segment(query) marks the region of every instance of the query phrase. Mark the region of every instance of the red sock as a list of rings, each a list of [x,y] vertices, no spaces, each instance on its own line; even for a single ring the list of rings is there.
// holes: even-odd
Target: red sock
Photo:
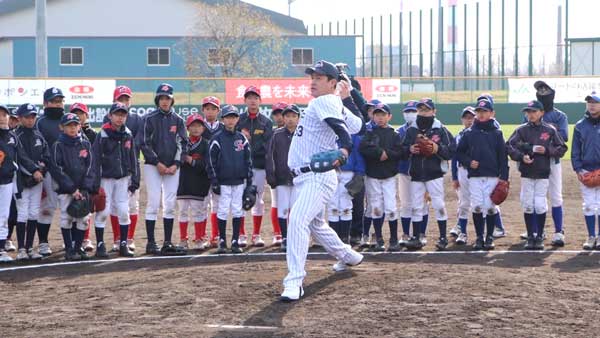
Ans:
[[[253,235],[259,235],[263,216],[253,216]]]
[[[213,239],[219,236],[218,222],[217,215],[216,213],[212,213],[210,214],[211,230],[211,235]]]
[[[180,240],[187,240],[188,238],[188,222],[179,222],[180,234]]]
[[[271,220],[273,227],[273,235],[281,235],[281,231],[280,227],[277,213],[277,209],[276,207],[272,207],[271,210]]]
[[[120,240],[120,226],[119,222],[118,217],[114,215],[110,215],[111,225],[113,233],[113,241],[115,242]]]
[[[244,236],[246,235],[245,230],[245,217],[243,216],[242,215],[241,220],[240,235],[244,235]]]
[[[193,240],[200,240],[206,236],[206,220],[203,221],[194,223],[195,233],[195,239]]]
[[[130,225],[128,229],[128,240],[133,240],[137,223],[138,219],[138,215],[136,214],[134,215],[130,215]]]
[[[88,226],[84,233],[84,240],[89,240],[90,227],[88,224]]]

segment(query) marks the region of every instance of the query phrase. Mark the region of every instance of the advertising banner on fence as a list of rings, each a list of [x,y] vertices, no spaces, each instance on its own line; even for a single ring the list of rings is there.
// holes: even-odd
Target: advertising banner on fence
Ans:
[[[43,94],[46,88],[57,87],[62,90],[67,104],[75,102],[81,102],[87,104],[110,104],[112,101],[112,93],[116,85],[116,80],[100,80],[80,79],[58,80],[54,79],[42,80],[24,80],[17,79],[13,80],[0,80],[0,102],[11,105],[19,105],[25,103],[41,104],[43,101]]]
[[[401,84],[400,79],[372,79],[372,94],[371,98],[380,100],[380,101],[388,104],[401,103]]]
[[[536,99],[536,91],[533,85],[537,80],[543,80],[556,91],[555,102],[560,103],[567,103],[582,102],[587,95],[593,90],[600,91],[600,77],[579,77],[575,78],[543,78],[539,79],[533,78],[508,78],[509,92],[508,99],[510,103],[522,103]]]

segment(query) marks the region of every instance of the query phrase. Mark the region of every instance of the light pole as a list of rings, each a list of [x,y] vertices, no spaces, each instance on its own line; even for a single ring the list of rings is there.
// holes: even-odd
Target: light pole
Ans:
[[[295,1],[297,0],[288,0],[288,16],[291,16],[291,4]]]

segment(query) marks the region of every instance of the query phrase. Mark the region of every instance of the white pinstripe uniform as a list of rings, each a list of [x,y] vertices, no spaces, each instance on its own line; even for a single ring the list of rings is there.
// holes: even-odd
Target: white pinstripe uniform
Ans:
[[[310,235],[323,246],[329,254],[341,260],[348,254],[353,252],[350,246],[344,244],[333,230],[325,222],[323,216],[326,205],[334,193],[338,183],[336,171],[332,170],[324,173],[316,173],[310,172],[299,175],[294,180],[294,185],[297,189],[297,198],[290,212],[287,242],[287,263],[289,272],[283,282],[285,287],[300,287],[306,274],[304,269],[308,250]],[[362,120],[343,107],[340,97],[332,94],[328,94],[313,99],[301,115],[299,123],[291,143],[288,158],[288,165],[292,171],[309,165],[311,156],[317,153],[338,148],[336,144],[336,135],[324,120],[330,118],[344,120],[348,128],[350,135],[359,132],[362,125]]]

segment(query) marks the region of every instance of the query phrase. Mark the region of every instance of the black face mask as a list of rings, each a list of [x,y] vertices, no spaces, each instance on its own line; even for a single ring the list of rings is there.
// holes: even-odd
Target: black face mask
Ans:
[[[58,119],[63,116],[64,112],[64,108],[47,107],[45,108],[44,109],[44,115],[47,116],[52,119]]]
[[[435,117],[433,116],[427,116],[429,117],[417,115],[416,120],[417,127],[421,130],[425,130],[430,129],[433,124]]]
[[[542,103],[545,112],[550,112],[554,110],[554,105],[555,91],[547,86],[544,91],[540,92],[537,92],[536,95],[537,99]]]

